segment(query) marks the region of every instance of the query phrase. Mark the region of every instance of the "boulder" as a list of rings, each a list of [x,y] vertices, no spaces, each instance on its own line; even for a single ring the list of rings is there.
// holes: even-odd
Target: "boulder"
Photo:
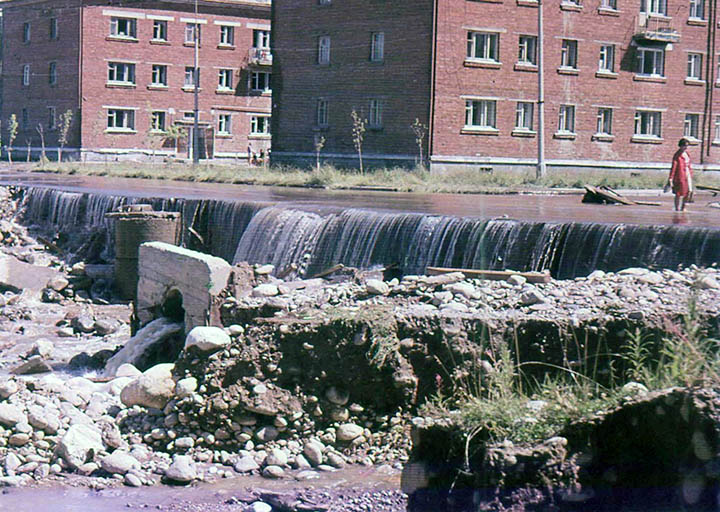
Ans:
[[[125,474],[132,469],[140,469],[140,463],[127,452],[120,450],[116,450],[116,451],[102,459],[100,463],[101,468],[109,473],[116,474]]]
[[[56,448],[56,452],[71,468],[76,469],[88,462],[92,461],[96,454],[104,450],[104,446],[102,440],[101,432],[92,426],[81,424],[75,424],[70,426],[65,434],[59,441]]]
[[[389,291],[389,286],[384,281],[376,279],[368,279],[365,284],[366,284],[366,289],[368,294],[373,295],[386,295]]]
[[[27,417],[21,408],[17,405],[7,404],[0,404],[0,425],[12,427],[21,422],[27,422]]]
[[[175,455],[171,464],[165,471],[165,478],[174,482],[185,483],[189,483],[196,479],[197,479],[197,472],[196,465],[192,457],[185,455]]]
[[[18,375],[26,375],[51,372],[52,368],[39,354],[31,357],[25,362],[12,369],[11,373]]]
[[[9,379],[7,380],[3,380],[0,384],[0,398],[6,399],[16,393],[19,389],[17,383],[13,380]]]
[[[223,349],[231,343],[231,338],[222,328],[211,326],[196,326],[188,334],[185,340],[185,351],[193,347],[201,352],[210,353]]]
[[[129,407],[136,405],[152,408],[161,409],[173,398],[174,393],[175,383],[172,377],[172,371],[175,365],[168,363],[164,363],[155,366],[147,370],[141,375],[137,377],[123,388],[120,396],[122,403]]]
[[[338,441],[348,442],[353,440],[363,434],[363,429],[361,426],[351,423],[341,424],[338,428],[336,434]]]

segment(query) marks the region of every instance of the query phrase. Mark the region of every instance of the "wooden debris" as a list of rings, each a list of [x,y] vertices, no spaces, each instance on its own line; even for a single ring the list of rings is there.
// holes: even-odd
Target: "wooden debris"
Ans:
[[[535,283],[548,283],[552,279],[549,272],[521,272],[509,270],[507,271],[500,271],[469,269],[448,268],[440,267],[434,267],[428,266],[426,269],[426,275],[438,275],[453,272],[461,272],[467,277],[491,280],[505,280],[511,276],[516,275],[524,277],[528,282]]]
[[[706,190],[711,192],[713,196],[717,196],[718,193],[720,193],[720,188],[717,187],[700,185],[695,185],[695,188],[699,190]]]
[[[343,264],[337,264],[333,266],[310,277],[310,279],[319,278],[327,276],[345,268]]]
[[[586,192],[582,200],[583,203],[604,204],[638,205],[647,206],[661,206],[660,202],[633,200],[627,198],[609,187],[605,186],[596,187],[589,185],[584,186]]]

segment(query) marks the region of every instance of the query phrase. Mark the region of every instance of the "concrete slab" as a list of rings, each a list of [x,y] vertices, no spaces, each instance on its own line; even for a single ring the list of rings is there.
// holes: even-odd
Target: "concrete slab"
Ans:
[[[28,290],[34,292],[38,292],[45,288],[49,280],[61,274],[59,271],[53,268],[25,263],[10,255],[0,254],[0,290],[8,290],[18,293],[24,290]]]

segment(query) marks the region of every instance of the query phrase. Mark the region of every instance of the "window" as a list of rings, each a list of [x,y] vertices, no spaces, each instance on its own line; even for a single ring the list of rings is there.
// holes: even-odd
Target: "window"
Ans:
[[[29,113],[27,108],[22,108],[21,113],[21,119],[22,129],[26,131],[27,129],[28,131],[30,123],[29,120]]]
[[[195,116],[195,115],[194,111],[184,111],[183,114],[183,118],[187,120],[194,120]]]
[[[22,83],[23,86],[29,86],[30,84],[30,66],[31,65],[27,64],[23,66]]]
[[[640,12],[645,13],[650,15],[667,16],[667,0],[641,0]]]
[[[329,127],[329,104],[328,100],[322,99],[318,99],[316,105],[316,122],[318,127]]]
[[[192,66],[185,66],[184,82],[183,87],[186,88],[194,88],[196,83],[195,76],[195,68]],[[197,69],[197,82],[199,86],[200,71],[201,70]]]
[[[251,116],[251,135],[266,135],[270,134],[270,117],[266,116]]]
[[[690,0],[689,11],[689,18],[696,19],[704,20],[705,18],[704,13],[705,15],[705,4],[704,0]]]
[[[151,85],[158,87],[167,87],[167,65],[159,64],[152,64],[151,81]]]
[[[57,18],[50,18],[49,23],[49,38],[52,40],[57,40],[58,38],[58,23]]]
[[[381,100],[377,99],[370,99],[369,104],[368,127],[377,129],[383,127],[383,105]]]
[[[166,113],[163,111],[152,111],[151,114],[151,131],[159,131],[164,132],[166,128]]]
[[[700,114],[694,113],[686,113],[684,121],[684,129],[683,136],[695,140],[699,140],[699,130]]]
[[[163,20],[153,20],[153,34],[152,39],[155,41],[167,41],[167,34],[168,26],[167,21]]]
[[[47,126],[49,130],[54,130],[56,127],[56,107],[52,106],[48,106],[48,115]]]
[[[234,27],[229,25],[220,25],[220,35],[219,44],[223,46],[234,46]]]
[[[519,41],[518,62],[524,64],[533,65],[537,65],[537,37],[528,35],[519,35]]]
[[[662,114],[658,111],[654,111],[638,110],[635,115],[635,136],[645,138],[661,138],[661,126]]]
[[[125,84],[135,84],[135,64],[118,62],[108,62],[108,82],[111,82]]]
[[[558,133],[565,134],[573,134],[575,131],[575,105],[560,105],[559,113],[558,128]]]
[[[720,142],[720,115],[716,115],[715,117],[715,121],[714,126],[715,127],[714,134],[714,141],[712,141],[716,143]]]
[[[598,109],[597,120],[596,135],[608,136],[612,135],[612,114],[613,112],[611,108],[602,107]]]
[[[384,59],[384,33],[382,32],[371,33],[371,45],[370,60],[373,62],[382,62]]]
[[[264,49],[270,49],[270,30],[253,29],[253,48]]]
[[[30,41],[31,27],[30,22],[26,22],[23,24],[23,28],[22,39],[23,43],[29,43]]]
[[[231,135],[231,114],[220,114],[218,118],[218,134],[225,135]]]
[[[134,130],[135,113],[134,110],[115,108],[108,109],[107,126],[108,130],[121,131],[129,131]]]
[[[518,102],[516,108],[516,113],[515,130],[522,131],[533,131],[533,122],[534,104],[531,102]]]
[[[254,72],[254,71],[250,73],[250,89],[254,91],[271,92],[271,72]]]
[[[218,90],[233,90],[233,69],[220,69],[218,75]]]
[[[698,53],[688,53],[687,66],[687,79],[702,81],[702,65],[703,55]]]
[[[496,100],[466,100],[466,105],[465,128],[473,128],[496,129]]]
[[[614,68],[615,46],[610,44],[603,44],[600,48],[600,52],[598,64],[598,72],[612,73],[614,72]]]
[[[601,0],[600,4],[600,8],[603,9],[613,10],[617,10],[617,0]]]
[[[499,62],[499,34],[495,33],[477,32],[468,32],[467,37],[467,53],[466,57],[469,59],[475,59]]]
[[[57,85],[57,63],[55,62],[50,62],[49,64],[48,77],[49,85],[53,86]]]
[[[318,3],[321,5],[329,5],[331,4],[331,0],[318,0]]]
[[[330,62],[330,42],[331,44],[330,36],[322,36],[318,38],[318,52],[317,63],[323,65],[328,65]]]
[[[664,50],[656,48],[637,48],[637,74],[643,76],[664,77]]]
[[[196,44],[194,43],[200,44],[201,33],[201,29],[200,24],[196,23],[187,23],[185,29],[185,43],[188,44]]]
[[[136,39],[136,20],[132,18],[112,17],[110,21],[110,35],[114,37]]]
[[[563,68],[577,69],[577,41],[573,40],[563,39],[561,49],[561,62],[560,66]]]

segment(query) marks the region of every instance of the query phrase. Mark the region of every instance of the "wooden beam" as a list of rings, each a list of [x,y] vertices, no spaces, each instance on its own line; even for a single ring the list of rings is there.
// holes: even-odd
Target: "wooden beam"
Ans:
[[[529,272],[507,271],[498,271],[486,270],[434,267],[428,266],[426,269],[426,275],[438,275],[453,272],[461,272],[467,277],[491,280],[505,280],[514,274],[526,278],[528,282],[535,283],[549,283],[552,279],[549,272]]]

